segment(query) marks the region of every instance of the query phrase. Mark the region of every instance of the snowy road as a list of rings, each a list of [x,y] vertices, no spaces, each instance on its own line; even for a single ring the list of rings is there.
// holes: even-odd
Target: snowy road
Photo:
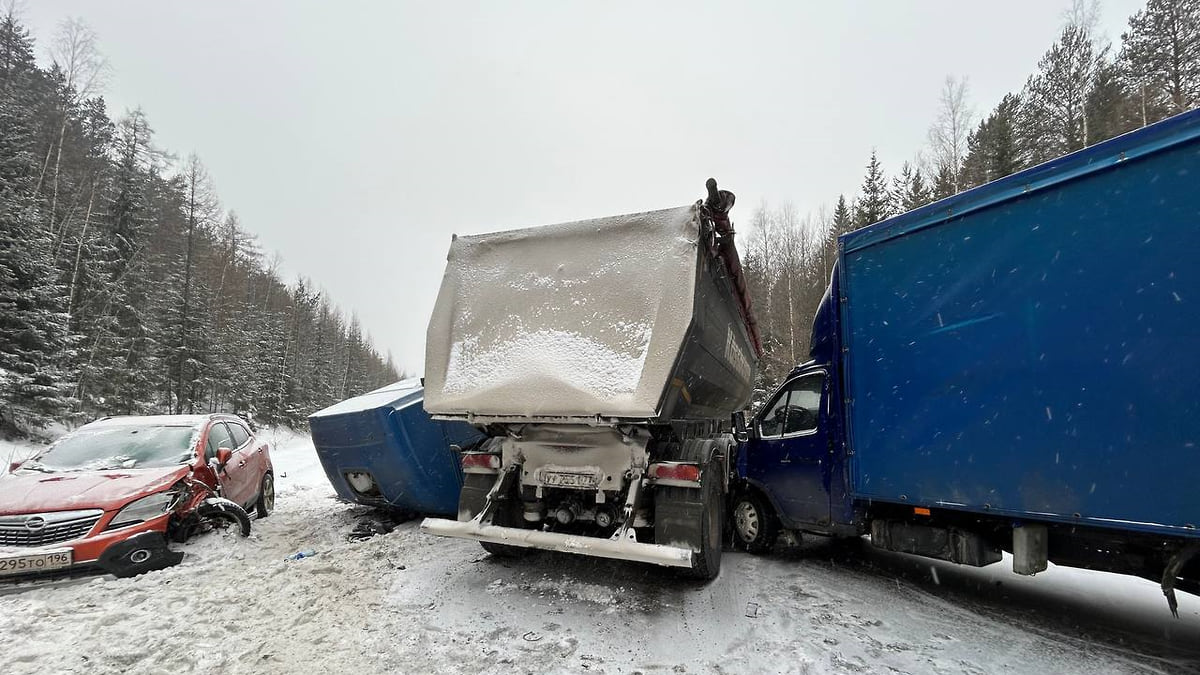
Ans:
[[[1200,598],[1181,595],[1180,620],[1172,619],[1155,584],[1134,579],[1058,568],[1028,580],[1001,568],[977,570],[870,550],[852,551],[819,541],[764,557],[727,553],[720,578],[709,585],[680,581],[669,570],[542,552],[521,565],[486,555],[476,543],[422,536],[413,521],[369,540],[349,541],[346,536],[369,513],[335,501],[304,439],[285,441],[275,457],[281,490],[276,514],[255,524],[250,540],[196,540],[181,566],[127,581],[103,577],[0,587],[0,621],[6,641],[0,653],[0,673],[547,672],[682,672],[991,673],[1200,672]],[[305,548],[318,552],[311,558],[285,562],[287,556]]]

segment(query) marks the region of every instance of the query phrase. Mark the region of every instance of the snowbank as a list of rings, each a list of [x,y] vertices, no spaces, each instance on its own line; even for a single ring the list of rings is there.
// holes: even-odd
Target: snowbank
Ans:
[[[307,434],[285,427],[267,427],[259,430],[258,434],[268,440],[273,464],[275,469],[277,492],[285,492],[293,490],[305,491],[310,490],[321,496],[331,496],[335,494],[332,486],[329,482],[310,438]]]

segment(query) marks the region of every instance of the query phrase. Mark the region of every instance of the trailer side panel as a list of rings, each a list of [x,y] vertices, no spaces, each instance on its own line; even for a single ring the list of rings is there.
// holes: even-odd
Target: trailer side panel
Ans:
[[[1116,141],[1111,157],[1085,156],[1097,165],[1071,168],[1079,175],[1024,195],[1019,188],[989,205],[918,228],[876,228],[843,238],[841,309],[853,467],[853,492],[857,498],[955,508],[1186,535],[1200,535],[1200,323],[1200,147],[1193,118],[1189,137],[1129,160]]]

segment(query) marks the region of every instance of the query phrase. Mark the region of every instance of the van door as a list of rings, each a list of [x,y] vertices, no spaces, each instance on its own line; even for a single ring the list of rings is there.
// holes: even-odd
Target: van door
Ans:
[[[830,521],[830,446],[827,425],[822,423],[828,397],[828,378],[823,370],[801,374],[787,381],[754,420],[754,432],[746,447],[746,476],[767,490],[786,521],[827,525]]]

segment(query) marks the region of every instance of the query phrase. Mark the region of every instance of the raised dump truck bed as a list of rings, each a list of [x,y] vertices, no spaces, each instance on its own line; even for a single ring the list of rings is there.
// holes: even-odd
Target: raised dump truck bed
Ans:
[[[712,240],[703,233],[700,205],[453,239],[445,274],[427,335],[425,408],[434,416],[489,421],[562,421],[606,419],[643,421],[692,420],[724,416],[743,405],[751,393],[755,348],[746,324],[739,315],[736,291],[722,257],[712,255]]]

